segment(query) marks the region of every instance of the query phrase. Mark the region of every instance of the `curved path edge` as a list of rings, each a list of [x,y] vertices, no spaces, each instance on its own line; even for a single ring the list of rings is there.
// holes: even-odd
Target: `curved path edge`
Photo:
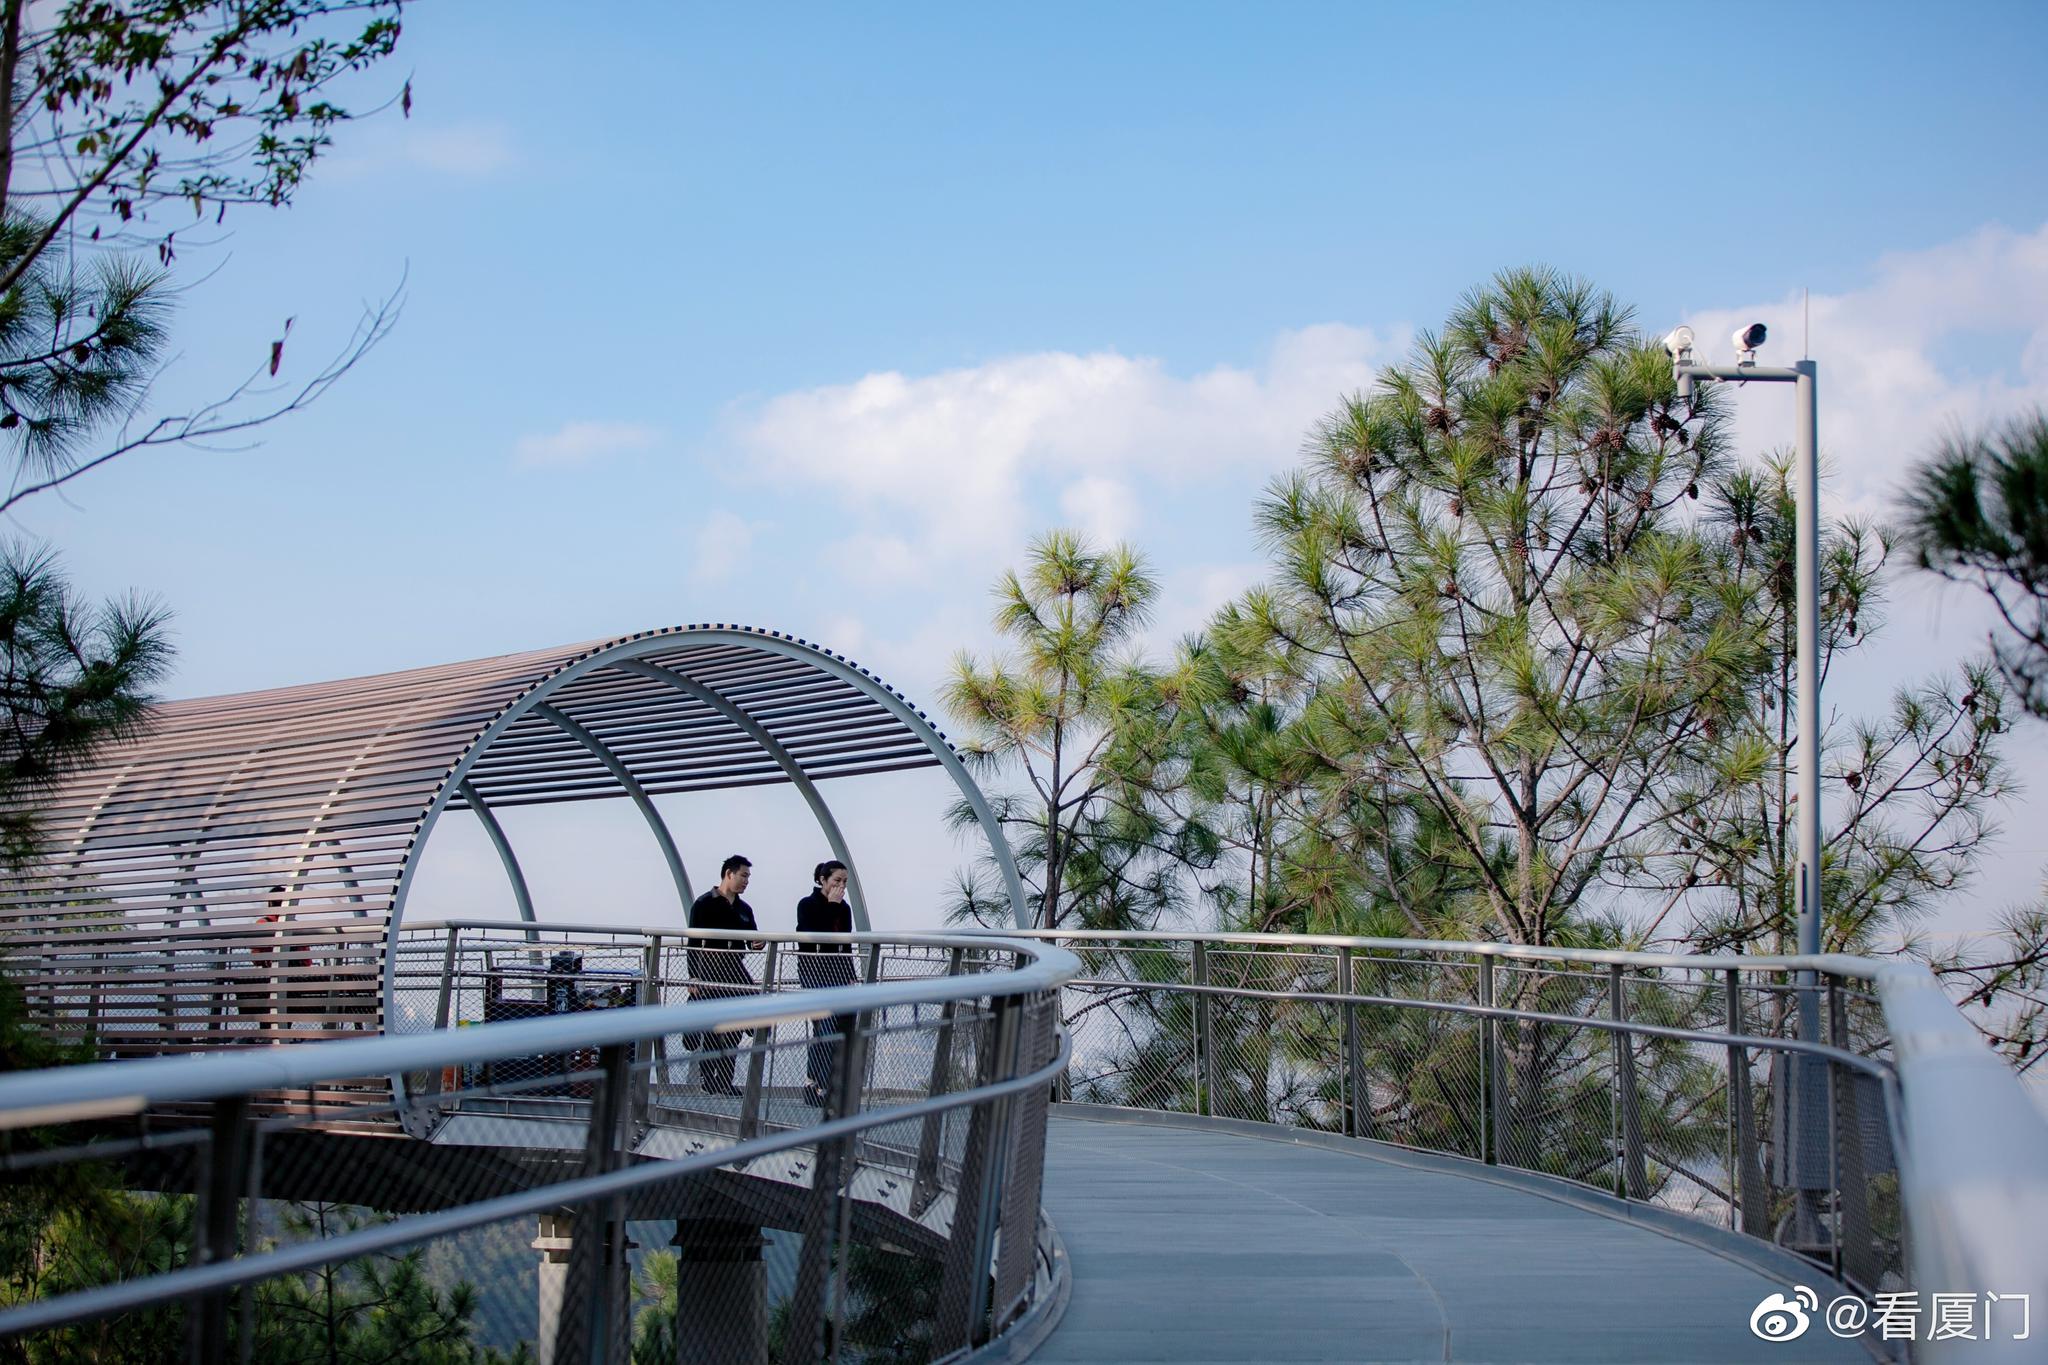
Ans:
[[[1051,1107],[1052,1116],[1104,1122],[1222,1132],[1288,1145],[1314,1147],[1419,1170],[1424,1170],[1513,1188],[1665,1235],[1764,1275],[1825,1290],[1823,1297],[1855,1292],[1828,1275],[1821,1266],[1773,1244],[1647,1203],[1629,1201],[1558,1177],[1514,1167],[1503,1167],[1449,1154],[1419,1151],[1373,1140],[1246,1120],[1065,1102]]]
[[[1010,1365],[1027,1360],[1060,1325],[1070,1301],[1073,1285],[1072,1264],[1056,1224],[1048,1213],[1040,1210],[1039,1218],[1049,1245],[1050,1283],[1044,1292],[1036,1295],[1030,1307],[984,1346],[960,1359],[960,1365]]]
[[[1053,1107],[1045,1206],[1060,1219],[1072,1265],[1072,1303],[1033,1356],[1047,1365],[1133,1365],[1139,1361],[1240,1365],[1244,1362],[1458,1362],[1462,1365],[1727,1365],[1738,1361],[1864,1363],[1873,1345],[1812,1329],[1793,1341],[1758,1341],[1748,1323],[1758,1302],[1793,1285],[1836,1292],[1823,1268],[1730,1232],[1541,1175],[1367,1141],[1236,1120],[1065,1104]]]

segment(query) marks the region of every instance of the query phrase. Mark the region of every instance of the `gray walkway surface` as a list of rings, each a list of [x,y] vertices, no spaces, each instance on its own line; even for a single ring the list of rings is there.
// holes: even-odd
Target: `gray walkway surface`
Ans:
[[[1861,1345],[1829,1337],[1819,1320],[1797,1342],[1764,1343],[1747,1330],[1751,1309],[1785,1284],[1700,1246],[1522,1188],[1365,1155],[1189,1127],[1056,1118],[1051,1123],[1045,1201],[1071,1256],[1074,1290],[1064,1320],[1031,1359],[1035,1362],[1459,1361],[1464,1362],[1598,1362],[1871,1361]]]

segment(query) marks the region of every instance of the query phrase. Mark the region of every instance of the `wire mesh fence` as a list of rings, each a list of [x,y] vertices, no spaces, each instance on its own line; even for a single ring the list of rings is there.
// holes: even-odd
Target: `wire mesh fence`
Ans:
[[[1284,936],[1056,935],[1082,962],[1082,974],[1061,992],[1075,1057],[1067,1098],[1078,1102],[1196,1114],[1344,1134],[1541,1173],[1775,1242],[1819,1262],[1842,1281],[1869,1292],[1900,1286],[1905,1265],[1884,1012],[1864,983],[1754,965],[1631,962],[1622,954],[1504,953],[1482,946]]]
[[[414,1035],[224,1059],[183,1059],[47,1073],[73,1097],[38,1109],[6,1102],[7,1213],[36,1227],[34,1263],[7,1267],[0,1347],[38,1361],[89,1358],[96,1342],[121,1341],[121,1360],[304,1361],[346,1342],[348,1358],[460,1362],[787,1361],[937,1361],[981,1344],[1050,1296],[1056,1268],[1040,1220],[1046,1105],[1065,1054],[1055,984],[1073,965],[1059,950],[988,939],[789,936],[759,941],[459,925],[412,936],[400,945],[394,996]],[[382,1101],[328,1093],[333,1077],[382,1074]],[[139,1104],[89,1098],[95,1072]],[[706,965],[705,951],[732,953],[752,983],[741,992],[731,963]]]

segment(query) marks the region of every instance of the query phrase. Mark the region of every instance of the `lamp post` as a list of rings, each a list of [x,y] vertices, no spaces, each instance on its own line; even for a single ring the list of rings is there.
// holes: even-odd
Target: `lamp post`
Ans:
[[[1681,326],[1664,339],[1673,360],[1678,396],[1689,400],[1697,382],[1790,383],[1796,386],[1795,544],[1797,713],[1794,762],[1797,772],[1797,867],[1795,889],[1798,954],[1809,957],[1822,951],[1820,742],[1819,547],[1816,364],[1805,358],[1790,367],[1762,367],[1754,363],[1755,350],[1765,341],[1766,328],[1757,322],[1735,334],[1739,362],[1732,367],[1697,363],[1692,359],[1693,332]],[[1820,1233],[1815,1189],[1825,1189],[1829,1149],[1823,1121],[1823,1066],[1808,1056],[1787,1068],[1797,1074],[1792,1101],[1791,1183],[1798,1191],[1798,1240],[1811,1244]],[[1797,975],[1798,1037],[1804,1041],[1819,1042],[1820,1012],[1815,974],[1804,970]]]

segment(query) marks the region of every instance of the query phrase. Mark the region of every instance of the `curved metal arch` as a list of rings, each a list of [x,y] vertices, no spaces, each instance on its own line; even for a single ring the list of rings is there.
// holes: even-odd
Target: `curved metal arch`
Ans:
[[[986,799],[950,744],[923,713],[880,680],[835,654],[786,635],[769,634],[766,638],[744,631],[709,631],[696,634],[722,638],[817,667],[866,693],[921,739],[956,783],[987,840],[1012,906],[1015,926],[1026,929],[1031,923],[1030,905],[1006,838]]]
[[[392,891],[386,931],[381,1009],[387,1022],[396,1017],[394,965],[407,896],[428,836],[460,784],[493,743],[552,694],[591,672],[640,656],[673,650],[681,644],[723,644],[764,652],[812,666],[852,686],[884,708],[923,742],[960,789],[986,838],[1012,904],[1014,921],[1021,926],[1029,924],[1029,907],[1008,843],[986,800],[954,750],[923,714],[875,677],[837,655],[786,635],[719,626],[659,631],[600,647],[557,668],[499,711],[444,774],[434,796],[417,820]],[[393,1077],[395,1093],[403,1097],[403,1077]]]
[[[457,785],[458,792],[478,819],[497,852],[508,877],[521,920],[530,923],[537,921],[529,888],[520,865],[507,837],[496,817],[468,779],[464,778]]]
[[[584,746],[612,775],[636,806],[648,824],[667,866],[686,915],[695,898],[684,864],[664,821],[643,786],[616,754],[595,735],[571,717],[554,707],[536,702],[531,709],[533,714],[543,717]]]
[[[848,874],[848,899],[855,931],[868,932],[871,926],[855,862],[831,810],[794,756],[747,711],[712,689],[671,669],[637,659],[626,659],[615,664],[618,669],[661,682],[710,707],[735,724],[761,747],[777,764],[808,805],[820,827],[835,858],[845,864]]]

